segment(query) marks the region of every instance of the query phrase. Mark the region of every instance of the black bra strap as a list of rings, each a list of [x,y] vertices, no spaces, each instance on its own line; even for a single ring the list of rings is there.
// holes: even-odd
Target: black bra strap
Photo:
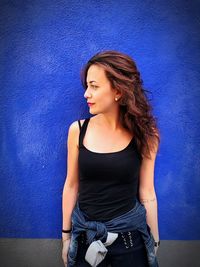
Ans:
[[[82,146],[83,140],[87,127],[88,123],[90,119],[91,118],[86,118],[84,121],[84,122],[81,128],[80,127],[79,141],[79,148]],[[80,126],[80,124],[78,125]]]

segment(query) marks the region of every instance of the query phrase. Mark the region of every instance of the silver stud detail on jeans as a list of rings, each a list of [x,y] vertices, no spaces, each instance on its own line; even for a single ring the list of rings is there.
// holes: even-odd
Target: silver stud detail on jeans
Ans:
[[[127,244],[126,239],[122,232],[121,231],[122,238],[124,242],[126,248],[129,248],[129,246],[127,246]]]
[[[131,232],[128,232],[128,234],[130,242],[131,248],[133,245]]]

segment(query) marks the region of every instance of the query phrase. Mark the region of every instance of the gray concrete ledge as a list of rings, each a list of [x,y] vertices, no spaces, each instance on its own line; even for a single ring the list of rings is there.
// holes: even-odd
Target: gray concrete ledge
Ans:
[[[0,238],[0,267],[5,267],[64,267],[61,255],[62,243],[60,239],[20,239]],[[200,252],[200,240],[187,241],[161,240],[161,244],[157,254],[158,259],[160,267],[198,267],[200,266],[198,257]]]

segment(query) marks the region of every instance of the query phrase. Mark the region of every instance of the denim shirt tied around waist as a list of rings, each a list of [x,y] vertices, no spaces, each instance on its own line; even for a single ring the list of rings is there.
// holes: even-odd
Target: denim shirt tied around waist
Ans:
[[[67,267],[74,267],[76,262],[76,258],[78,249],[78,238],[81,233],[85,231],[89,244],[96,240],[106,241],[108,231],[114,233],[131,231],[136,230],[140,231],[146,248],[149,267],[159,267],[154,248],[154,239],[149,226],[146,221],[146,209],[142,203],[141,204],[137,198],[136,203],[133,209],[115,218],[105,222],[94,221],[90,220],[86,214],[80,209],[78,201],[72,213],[72,228],[71,239],[68,252],[68,256]]]

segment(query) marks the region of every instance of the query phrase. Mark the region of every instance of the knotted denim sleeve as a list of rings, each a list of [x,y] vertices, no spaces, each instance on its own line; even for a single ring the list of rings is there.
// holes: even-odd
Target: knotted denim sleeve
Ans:
[[[78,202],[77,202],[72,214],[72,233],[71,240],[68,253],[68,262],[67,267],[71,267],[75,266],[76,258],[78,247],[78,242],[77,240],[80,233],[85,231],[86,233],[89,245],[91,245],[93,241],[101,240],[101,244],[106,242],[108,236],[108,232],[113,233],[124,232],[131,231],[136,229],[141,232],[144,242],[147,253],[149,267],[159,267],[157,260],[154,249],[154,241],[153,236],[147,223],[146,222],[146,210],[143,204],[142,204],[137,200],[134,208],[127,212],[113,219],[103,223],[104,222],[91,221],[87,216],[80,208]],[[101,258],[95,258],[93,262],[98,262]]]
[[[112,233],[108,232],[107,239],[105,243],[101,243],[103,242],[101,240],[93,241],[88,248],[86,252],[85,259],[92,267],[96,267],[105,257],[107,253],[108,249],[107,251],[106,246],[108,246],[112,244],[117,238],[118,237],[118,233]]]

